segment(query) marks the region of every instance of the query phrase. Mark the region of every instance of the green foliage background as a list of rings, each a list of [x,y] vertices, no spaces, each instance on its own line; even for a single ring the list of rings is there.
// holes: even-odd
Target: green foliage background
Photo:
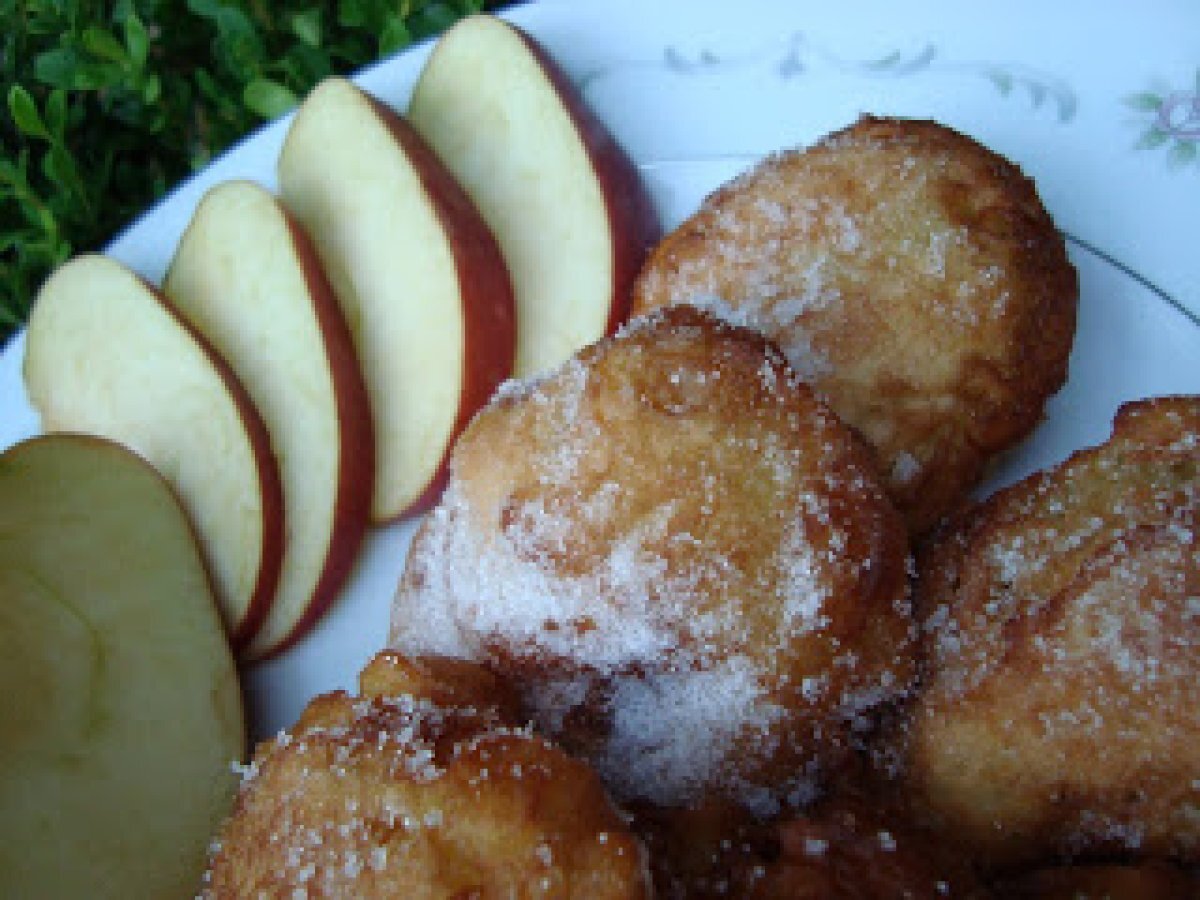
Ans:
[[[443,30],[460,17],[491,5],[482,0],[338,0],[329,3],[307,0],[0,0],[0,75],[5,106],[0,123],[0,344],[26,319],[34,293],[51,270],[74,253],[98,249],[165,192],[263,122],[288,111],[320,78],[349,72]]]

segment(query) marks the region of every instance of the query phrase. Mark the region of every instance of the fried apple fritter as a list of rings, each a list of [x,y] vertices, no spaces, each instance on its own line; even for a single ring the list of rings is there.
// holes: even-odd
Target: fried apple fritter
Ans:
[[[629,830],[592,770],[506,717],[510,697],[491,676],[460,661],[416,661],[385,653],[376,657],[361,675],[361,697],[334,692],[314,699],[293,729],[259,746],[232,814],[216,840],[202,895],[208,898],[283,896],[382,898],[647,898],[651,890],[644,849]]]
[[[641,799],[667,806],[696,804],[715,796],[767,811],[809,795],[822,770],[835,766],[856,732],[868,726],[874,709],[904,692],[914,676],[913,628],[906,587],[906,536],[860,442],[792,373],[782,356],[760,336],[692,309],[674,308],[634,322],[614,338],[593,345],[546,379],[511,385],[475,419],[454,450],[449,490],[415,537],[393,609],[392,645],[406,653],[455,655],[477,660],[516,685],[540,728],[596,766],[619,801]]]
[[[671,304],[703,305],[768,334],[843,420],[860,430],[874,448],[891,494],[914,533],[922,533],[963,500],[993,456],[1025,436],[1042,417],[1044,402],[1064,381],[1074,334],[1078,284],[1063,242],[1031,183],[1016,166],[975,141],[935,122],[867,117],[805,149],[773,155],[714,193],[654,250],[635,286],[634,314]]]
[[[1109,440],[1000,492],[946,528],[921,559],[918,607],[923,623],[923,687],[909,726],[909,776],[914,794],[946,835],[993,868],[1043,859],[1105,856],[1200,858],[1200,397],[1171,397],[1130,403],[1119,409]]]

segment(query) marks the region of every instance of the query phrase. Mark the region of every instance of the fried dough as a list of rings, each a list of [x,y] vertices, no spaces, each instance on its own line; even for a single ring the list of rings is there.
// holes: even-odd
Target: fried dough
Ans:
[[[386,653],[374,658],[362,675],[362,697],[333,692],[312,701],[294,728],[259,747],[232,814],[217,839],[203,889],[203,897],[314,896],[436,898],[648,898],[651,890],[644,849],[628,829],[593,772],[540,737],[506,719],[509,699],[491,676],[457,661],[411,661]]]
[[[923,622],[923,689],[909,724],[908,775],[916,800],[947,835],[992,868],[1051,858],[1107,855],[1200,860],[1200,430],[1200,397],[1173,397],[1128,403],[1118,411],[1110,439],[1001,492],[945,528],[921,559],[918,610]]]
[[[614,338],[595,344],[544,380],[512,384],[475,419],[454,450],[448,493],[415,536],[393,609],[392,645],[403,652],[444,654],[478,660],[517,686],[540,728],[597,767],[617,799],[683,806],[719,796],[765,812],[810,794],[822,771],[835,765],[876,707],[904,693],[914,675],[904,525],[882,490],[864,447],[790,370],[782,356],[758,334],[681,306],[635,321]]]
[[[889,490],[914,533],[922,533],[964,498],[993,456],[1025,436],[1042,417],[1045,400],[1064,383],[1074,334],[1078,284],[1062,240],[1030,181],[1017,167],[964,135],[932,122],[867,117],[808,148],[774,155],[720,189],[656,248],[635,285],[634,313],[679,303],[705,306],[768,334],[842,419],[861,431],[875,450]]]

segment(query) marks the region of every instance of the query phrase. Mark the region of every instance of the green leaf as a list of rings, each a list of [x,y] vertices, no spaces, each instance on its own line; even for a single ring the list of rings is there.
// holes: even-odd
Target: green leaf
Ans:
[[[385,26],[379,37],[379,56],[387,56],[405,48],[413,43],[413,37],[402,18],[398,15],[388,16]]]
[[[226,7],[217,18],[218,34],[214,47],[217,57],[228,72],[237,77],[245,77],[257,71],[264,56],[264,49],[251,21],[242,11]]]
[[[51,210],[44,205],[32,206],[30,212],[32,213],[31,220],[40,230],[44,235],[55,235],[57,232],[57,222]]]
[[[162,84],[160,78],[156,75],[151,75],[143,82],[141,90],[141,100],[148,106],[156,104],[162,96]]]
[[[0,167],[0,193],[7,198],[12,198],[17,207],[19,207],[23,196],[28,193],[27,180],[23,168],[5,160]]]
[[[1176,140],[1172,146],[1170,156],[1170,160],[1172,164],[1180,166],[1187,165],[1195,161],[1200,155],[1196,141]]]
[[[34,63],[34,72],[37,79],[46,85],[76,91],[87,91],[105,88],[121,82],[124,77],[119,67],[103,63],[84,61],[72,48],[57,48],[38,55]]]
[[[202,67],[198,67],[193,73],[193,78],[203,100],[209,103],[214,102],[221,97],[221,93],[220,88],[217,83],[208,70]]]
[[[868,69],[879,71],[884,71],[898,65],[902,58],[900,51],[894,51],[887,55],[876,60],[869,61],[865,64]]]
[[[129,58],[136,69],[144,68],[148,58],[149,50],[149,35],[145,26],[135,12],[131,12],[124,20],[124,35],[125,45]]]
[[[1008,96],[1012,91],[1014,84],[1013,76],[1008,72],[998,69],[993,69],[987,72],[987,76],[1000,93],[1004,96]]]
[[[213,53],[224,70],[238,79],[250,78],[258,71],[264,52],[260,37],[253,21],[244,9],[214,0],[188,0],[188,9],[214,26],[217,32],[211,46]]]
[[[445,30],[459,18],[459,13],[448,4],[440,2],[434,2],[423,6],[415,11],[409,22],[409,29],[416,40],[432,36]]]
[[[327,50],[298,42],[292,46],[286,55],[272,71],[282,80],[289,85],[298,85],[303,90],[318,83],[334,71],[334,62]]]
[[[1126,98],[1126,104],[1135,110],[1157,112],[1162,108],[1163,102],[1163,98],[1155,93],[1149,92],[1141,92]]]
[[[319,6],[300,11],[293,15],[291,21],[291,31],[303,43],[311,47],[317,47],[321,45],[322,31],[322,11]]]
[[[78,170],[74,160],[62,144],[56,144],[51,146],[43,159],[43,170],[49,180],[64,193],[80,194]]]
[[[7,100],[10,115],[17,129],[24,134],[47,140],[51,140],[51,135],[42,119],[32,95],[23,87],[19,85],[13,85],[9,91]]]
[[[82,46],[89,54],[100,59],[124,65],[128,62],[128,57],[125,47],[105,28],[92,26],[85,29],[82,35]]]
[[[243,94],[243,100],[246,106],[263,118],[268,120],[278,118],[296,106],[298,101],[296,95],[285,86],[270,80],[259,78],[246,85]]]
[[[187,0],[187,6],[188,10],[197,16],[215,21],[219,16],[225,5],[217,0]]]
[[[1138,142],[1137,147],[1140,149],[1153,149],[1158,147],[1165,143],[1169,138],[1168,133],[1156,127],[1148,130],[1142,135]]]
[[[22,231],[14,231],[4,234],[0,234],[0,254],[4,253],[19,247],[25,235]]]
[[[53,138],[59,141],[63,139],[67,124],[68,109],[67,104],[67,92],[60,88],[54,88],[49,94],[45,106],[45,116],[46,124]]]
[[[71,48],[58,48],[43,52],[37,56],[34,66],[35,75],[40,82],[52,86],[70,89],[74,87],[74,79],[75,71],[80,64],[77,54]]]
[[[369,6],[364,0],[340,0],[338,7],[338,23],[344,28],[364,27],[370,21]]]

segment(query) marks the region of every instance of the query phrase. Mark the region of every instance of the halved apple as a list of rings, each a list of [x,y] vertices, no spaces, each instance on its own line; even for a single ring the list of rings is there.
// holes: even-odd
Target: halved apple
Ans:
[[[24,376],[29,397],[46,431],[79,431],[110,438],[135,450],[157,468],[178,493],[194,525],[212,576],[232,645],[239,649],[262,622],[276,587],[281,564],[284,527],[281,486],[267,431],[255,407],[227,364],[167,305],[159,291],[115,260],[92,254],[76,257],[55,271],[37,294],[28,324]]]
[[[332,78],[319,84],[301,105],[287,135],[277,168],[282,198],[313,239],[348,322],[370,395],[377,440],[377,472],[372,514],[375,521],[392,519],[430,507],[444,485],[449,448],[470,417],[511,373],[514,348],[514,304],[510,279],[496,242],[473,205],[429,149],[400,116],[344,79]]]
[[[308,237],[267,190],[249,181],[232,181],[215,186],[202,199],[177,248],[162,287],[168,299],[229,363],[261,414],[271,438],[282,480],[286,530],[279,584],[267,618],[249,645],[247,656],[258,658],[275,654],[302,636],[334,599],[353,563],[367,527],[374,480],[374,442],[368,397],[347,327]]]
[[[631,286],[649,250],[662,234],[657,214],[637,169],[564,72],[533,39],[511,24],[483,13],[461,20],[440,38],[417,81],[406,115],[464,187],[498,239],[513,278],[518,306],[517,377],[535,375],[555,366],[583,346],[614,330],[629,315]]]
[[[172,491],[147,463],[114,442],[83,435],[50,435],[31,439],[0,454],[0,897],[191,897],[196,893],[212,834],[231,806],[236,784],[230,765],[245,755],[245,725],[237,675],[192,528]]]

